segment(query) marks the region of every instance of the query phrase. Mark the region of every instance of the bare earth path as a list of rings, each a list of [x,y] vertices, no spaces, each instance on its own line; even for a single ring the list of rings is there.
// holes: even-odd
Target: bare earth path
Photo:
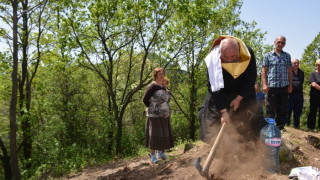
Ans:
[[[225,139],[213,160],[209,173],[216,179],[225,180],[229,179],[246,180],[250,179],[255,180],[283,180],[287,179],[291,169],[296,167],[305,166],[312,166],[320,169],[320,150],[311,145],[307,141],[308,134],[320,138],[320,132],[308,132],[288,127],[286,127],[286,131],[281,136],[288,139],[300,148],[293,152],[294,160],[280,163],[280,172],[274,174],[270,173],[262,168],[264,162],[264,157],[259,143],[240,144],[233,141],[228,141],[228,136],[226,135]],[[173,148],[171,152],[166,153],[170,157],[166,160],[162,160],[157,164],[150,164],[149,156],[145,156],[130,160],[122,160],[99,166],[89,167],[76,174],[71,174],[60,179],[67,180],[116,180],[135,179],[139,180],[152,179],[158,180],[167,179],[179,179],[183,180],[206,179],[201,177],[198,171],[193,165],[194,161],[199,156],[202,160],[201,165],[203,165],[211,146],[201,142],[191,144],[192,148],[184,153],[184,148]]]

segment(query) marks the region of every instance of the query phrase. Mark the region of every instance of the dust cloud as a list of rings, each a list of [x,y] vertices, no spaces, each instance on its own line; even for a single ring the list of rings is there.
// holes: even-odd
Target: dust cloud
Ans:
[[[229,123],[227,125],[220,143],[213,160],[210,168],[209,173],[214,174],[214,177],[220,179],[246,179],[246,176],[254,177],[256,176],[259,180],[259,175],[270,163],[267,157],[267,150],[262,142],[259,137],[259,133],[261,126],[255,127],[250,125],[255,123],[252,123],[244,120],[240,121]],[[217,124],[211,127],[210,132],[211,132],[210,137],[212,137],[209,144],[212,145],[220,130],[221,126],[218,122]]]

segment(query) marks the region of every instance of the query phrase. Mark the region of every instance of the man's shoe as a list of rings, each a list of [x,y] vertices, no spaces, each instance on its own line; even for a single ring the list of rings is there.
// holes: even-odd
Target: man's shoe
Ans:
[[[154,164],[158,162],[158,161],[154,154],[152,155],[151,153],[150,158],[151,156],[151,162]]]
[[[157,151],[157,158],[160,159],[160,158],[164,160],[167,159],[167,155],[163,154],[165,153],[161,151]]]

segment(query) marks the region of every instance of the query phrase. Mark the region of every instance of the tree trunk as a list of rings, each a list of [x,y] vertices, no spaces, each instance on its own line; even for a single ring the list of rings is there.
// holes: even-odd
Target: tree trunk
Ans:
[[[29,113],[30,109],[31,84],[30,84],[29,80],[28,67],[28,57],[27,50],[29,45],[29,41],[28,18],[28,0],[24,0],[26,1],[22,1],[23,11],[24,12],[22,16],[23,21],[23,25],[22,29],[23,33],[22,38],[22,66],[21,64],[22,72],[22,78],[19,84],[20,96],[20,114],[22,119],[21,126],[22,124],[23,138],[22,145],[23,147],[24,157],[26,161],[26,169],[30,169],[31,167],[31,161],[28,160],[31,158],[32,143],[30,117]],[[24,110],[24,109],[26,109],[26,114]]]
[[[1,139],[0,137],[0,148],[1,146],[3,156],[0,155],[0,159],[1,159],[3,163],[3,167],[5,172],[5,179],[10,179],[12,178],[12,174],[10,166],[10,157],[7,153],[7,150],[2,140]]]
[[[195,87],[194,75],[193,70],[192,74],[191,83],[190,98],[189,110],[190,112],[190,126],[189,133],[189,137],[193,142],[195,139],[195,130],[196,132],[195,125],[195,118],[196,120],[195,114],[196,110],[195,105],[197,95],[196,97],[196,95],[197,91]]]
[[[116,154],[118,155],[122,153],[121,141],[122,135],[122,119],[118,117],[114,117],[116,118],[117,126],[116,141]]]
[[[10,154],[11,160],[11,168],[13,176],[13,179],[19,180],[21,179],[20,174],[17,155],[16,138],[17,127],[16,122],[16,107],[17,103],[18,81],[17,75],[18,71],[18,25],[17,8],[18,4],[17,0],[12,0],[13,15],[12,20],[13,18],[13,59],[12,80],[12,90],[10,106],[10,148],[11,156]]]

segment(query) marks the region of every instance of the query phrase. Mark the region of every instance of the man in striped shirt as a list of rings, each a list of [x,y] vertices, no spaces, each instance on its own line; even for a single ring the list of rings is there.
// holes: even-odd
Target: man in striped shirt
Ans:
[[[291,93],[292,89],[292,82],[291,57],[289,53],[282,51],[286,43],[286,38],[283,36],[279,36],[275,39],[274,44],[275,46],[274,51],[267,53],[264,57],[262,65],[263,66],[262,70],[263,84],[263,91],[267,94],[266,115],[268,117],[275,118],[276,124],[280,130],[284,129],[286,118],[288,111],[287,106],[288,108],[288,93]]]

